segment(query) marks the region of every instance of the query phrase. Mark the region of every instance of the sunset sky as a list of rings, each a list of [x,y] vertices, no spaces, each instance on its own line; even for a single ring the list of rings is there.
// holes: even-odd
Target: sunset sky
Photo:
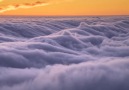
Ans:
[[[129,0],[0,0],[0,15],[129,15]]]

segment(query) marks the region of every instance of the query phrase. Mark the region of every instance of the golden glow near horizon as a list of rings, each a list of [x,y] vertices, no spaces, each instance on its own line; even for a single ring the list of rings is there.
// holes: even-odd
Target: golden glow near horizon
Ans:
[[[0,0],[0,15],[129,15],[129,1],[127,0]]]

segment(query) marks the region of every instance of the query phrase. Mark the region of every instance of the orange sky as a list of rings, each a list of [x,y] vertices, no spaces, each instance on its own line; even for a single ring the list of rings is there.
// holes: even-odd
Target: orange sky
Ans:
[[[129,0],[0,0],[0,15],[129,15]]]

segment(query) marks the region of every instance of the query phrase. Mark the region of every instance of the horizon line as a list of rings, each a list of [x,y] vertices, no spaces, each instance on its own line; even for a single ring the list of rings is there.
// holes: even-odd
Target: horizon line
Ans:
[[[123,15],[117,15],[113,14],[115,15],[0,15],[1,16],[27,16],[25,17],[29,16],[32,17],[30,16],[34,17],[32,16],[36,17],[34,16],[38,17],[36,16],[41,17],[39,16],[44,17],[81,17],[88,16],[86,17],[91,16],[129,16],[129,15],[124,14],[126,15],[121,14]]]

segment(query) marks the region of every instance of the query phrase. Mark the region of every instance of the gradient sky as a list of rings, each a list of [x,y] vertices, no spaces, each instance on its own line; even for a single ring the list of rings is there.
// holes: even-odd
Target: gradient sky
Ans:
[[[0,15],[129,15],[129,0],[0,0]]]

